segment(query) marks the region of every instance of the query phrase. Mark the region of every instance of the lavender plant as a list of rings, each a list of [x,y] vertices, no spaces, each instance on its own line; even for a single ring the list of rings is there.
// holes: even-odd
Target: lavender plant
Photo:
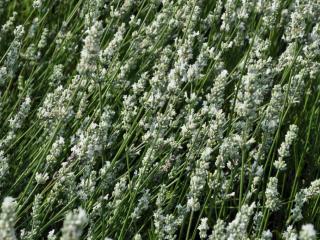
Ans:
[[[62,0],[56,1],[34,0],[0,0],[0,144],[0,240],[33,239],[65,240],[156,239],[205,239],[216,240],[269,239],[314,240],[320,238],[320,70],[320,0],[265,0]]]

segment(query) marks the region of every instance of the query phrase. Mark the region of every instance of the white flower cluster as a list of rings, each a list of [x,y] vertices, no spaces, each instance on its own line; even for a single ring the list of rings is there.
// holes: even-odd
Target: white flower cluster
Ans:
[[[55,230],[51,230],[48,234],[48,237],[47,235],[48,240],[57,240],[58,239],[56,235],[55,234]]]
[[[316,179],[318,180],[314,180],[308,188],[305,188],[301,190],[295,195],[294,204],[295,204],[293,209],[291,209],[291,216],[288,220],[288,222],[296,222],[302,219],[303,219],[302,213],[302,209],[305,203],[307,202],[314,197],[319,196],[320,194],[320,179]]]
[[[198,228],[200,237],[202,239],[206,239],[207,237],[207,232],[209,228],[207,221],[208,221],[208,218],[203,218],[202,217],[201,222]]]
[[[106,108],[102,114],[99,125],[94,122],[90,123],[88,127],[84,129],[79,129],[75,136],[73,137],[72,142],[73,146],[71,149],[71,154],[72,158],[77,158],[82,161],[93,161],[97,154],[101,153],[103,147],[106,142],[108,136],[107,134],[110,127],[111,127],[110,120],[113,114],[111,110],[106,107]]]
[[[3,86],[5,84],[7,76],[7,68],[5,67],[1,67],[0,70],[0,86]]]
[[[81,208],[80,208],[68,213],[65,218],[62,229],[62,236],[59,240],[79,240],[82,234],[82,232],[88,221],[88,218],[86,212]]]
[[[11,197],[5,197],[3,201],[1,206],[0,223],[0,239],[7,240],[17,240],[14,227],[16,219],[16,212],[17,204],[15,200]]]
[[[2,184],[5,180],[7,173],[8,175],[9,167],[8,158],[4,155],[4,151],[0,150],[0,188]]]
[[[266,199],[265,206],[271,211],[275,211],[279,209],[280,207],[280,202],[278,189],[278,179],[275,177],[270,177],[268,181],[267,187],[265,193]]]
[[[46,164],[45,168],[51,171],[52,168],[53,170],[54,165],[58,162],[59,158],[61,155],[65,146],[65,142],[64,138],[60,136],[61,137],[58,137],[52,145],[49,153],[46,157]]]
[[[29,96],[27,96],[22,103],[19,110],[15,116],[9,120],[9,125],[12,130],[15,131],[18,129],[20,129],[25,120],[29,113],[31,106],[31,100]]]
[[[180,205],[180,204],[176,206],[175,211],[176,209],[177,213],[175,216],[173,213],[167,214],[165,213],[165,209],[164,209],[167,199],[167,195],[166,197],[167,190],[165,185],[161,185],[159,191],[157,195],[156,204],[157,208],[155,212],[154,210],[153,216],[156,236],[160,239],[175,239],[177,235],[176,236],[176,232],[178,228],[183,222],[186,213],[185,208],[185,207]]]
[[[209,240],[213,240],[217,239],[226,240],[226,236],[227,237],[225,233],[225,222],[222,220],[220,219],[219,218],[213,228],[212,232],[209,236]]]
[[[53,69],[52,73],[49,78],[49,85],[55,87],[55,88],[62,84],[62,81],[65,77],[63,73],[63,64],[53,65]]]
[[[235,112],[242,118],[244,122],[244,126],[240,125],[241,129],[246,129],[250,130],[252,127],[252,122],[257,118],[258,110],[264,100],[266,95],[269,91],[270,86],[271,86],[274,73],[272,66],[273,64],[271,57],[263,56],[256,61],[252,64],[247,67],[247,74],[243,76],[239,89],[235,105]],[[262,41],[257,43],[257,49],[261,50],[260,44],[266,44]]]
[[[294,229],[292,225],[289,225],[286,230],[282,235],[285,240],[297,240],[298,238],[298,236],[295,229]]]
[[[244,204],[236,215],[234,220],[232,221],[227,225],[225,224],[223,220],[219,219],[217,221],[214,227],[213,228],[212,233],[209,237],[209,240],[218,239],[224,240],[235,239],[247,239],[247,228],[256,207],[255,203],[252,203],[250,206],[245,204],[245,206]]]
[[[100,60],[102,64],[110,64],[111,60],[115,53],[119,50],[119,46],[121,46],[121,43],[123,40],[126,29],[124,22],[118,29],[113,38],[105,49],[101,50],[100,55]]]
[[[0,31],[1,33],[0,40],[0,42],[3,38],[8,32],[13,30],[15,25],[14,26],[18,13],[14,11],[12,14],[12,16],[1,26],[1,30]]]
[[[296,138],[297,138],[298,128],[296,125],[292,124],[293,125],[290,125],[289,129],[285,137],[285,139],[278,150],[279,157],[278,158],[274,163],[275,168],[279,170],[283,170],[286,168],[286,164],[284,160],[284,158],[289,157],[290,155],[290,148]]]
[[[87,36],[84,40],[84,46],[81,52],[80,62],[79,63],[77,67],[79,74],[85,77],[94,77],[98,69],[98,65],[100,50],[100,39],[103,32],[102,28],[103,30],[102,23],[98,21],[94,23],[94,24],[87,32]]]
[[[45,184],[49,178],[48,174],[46,173],[39,173],[37,172],[35,176],[35,181],[36,179],[37,184]]]
[[[38,117],[43,120],[45,125],[48,125],[48,127],[60,120],[61,122],[61,120],[65,122],[69,120],[74,114],[73,106],[71,104],[72,95],[72,91],[69,89],[64,88],[61,84],[52,93],[48,93],[42,105],[38,110]]]
[[[210,117],[212,116],[216,116],[218,120],[222,118],[220,117],[223,113],[221,109],[222,109],[224,102],[224,97],[225,89],[227,84],[228,76],[228,71],[224,69],[223,69],[218,76],[214,79],[214,84],[210,91],[211,92],[206,95],[206,100],[203,104],[202,111],[208,113]]]
[[[18,111],[14,116],[9,119],[9,131],[7,134],[6,138],[1,140],[0,143],[0,149],[6,147],[4,146],[8,146],[15,138],[18,130],[21,129],[27,118],[29,114],[31,107],[31,100],[29,96],[27,96],[22,103]]]
[[[44,0],[34,0],[32,4],[33,8],[37,9],[41,9],[42,5],[44,4],[43,1]]]
[[[256,205],[257,204],[253,203],[249,206],[247,205],[243,205],[233,221],[229,223],[227,227],[226,226],[226,231],[227,239],[244,239],[246,238],[247,230],[252,214],[253,215]]]
[[[8,74],[9,77],[12,78],[14,77],[16,72],[19,65],[18,63],[19,55],[21,49],[23,36],[25,32],[24,29],[25,28],[21,25],[20,25],[16,27],[14,31],[15,38],[13,42],[12,42],[8,52],[7,53],[5,62],[4,66],[6,67]]]
[[[198,211],[200,208],[200,204],[199,199],[201,195],[203,190],[204,190],[207,179],[206,179],[208,174],[207,171],[209,167],[209,163],[208,161],[213,150],[209,147],[207,147],[202,151],[200,159],[196,163],[197,165],[194,172],[191,177],[190,182],[190,190],[188,198],[187,205],[188,209],[192,210],[193,211]]]
[[[306,224],[302,225],[302,226],[298,236],[296,231],[293,227],[292,225],[289,225],[284,233],[282,234],[284,239],[287,240],[313,240],[317,239],[316,232],[313,225],[311,224]]]
[[[313,225],[311,224],[306,224],[301,227],[301,231],[299,233],[299,240],[316,240],[317,236],[316,232]]]
[[[136,220],[137,219],[141,218],[143,211],[147,210],[148,209],[151,195],[149,189],[146,189],[142,196],[138,201],[138,203],[131,215],[131,218]]]
[[[278,84],[273,87],[272,91],[272,95],[269,103],[265,111],[265,114],[262,121],[262,128],[265,133],[266,134],[272,137],[279,125],[281,111],[283,107],[284,101],[284,97],[285,97],[280,84],[279,86]]]
[[[32,220],[32,229],[29,231],[25,233],[24,232],[25,236],[23,239],[25,239],[29,240],[37,238],[39,231],[41,227],[41,213],[42,209],[41,206],[43,202],[43,197],[41,194],[37,194],[35,197],[32,208],[32,214],[31,212]]]
[[[49,30],[48,28],[44,28],[42,32],[42,34],[37,46],[38,49],[43,49],[47,46],[47,42],[48,38]]]
[[[306,0],[301,0],[303,1],[293,1],[291,7],[292,11],[291,9],[289,24],[287,26],[285,35],[284,39],[288,42],[300,41],[304,41],[307,36],[307,32],[306,31],[308,22],[310,21],[315,23],[318,22],[320,17],[318,13],[320,9],[319,5],[317,1],[313,2],[310,2]]]

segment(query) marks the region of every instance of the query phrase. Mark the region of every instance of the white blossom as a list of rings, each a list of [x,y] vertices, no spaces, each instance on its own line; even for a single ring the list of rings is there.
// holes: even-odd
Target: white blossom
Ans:
[[[46,183],[46,182],[49,178],[48,174],[46,173],[39,173],[37,172],[35,176],[35,179],[37,183],[38,184],[40,185]]]
[[[3,201],[1,206],[0,223],[0,239],[7,240],[17,240],[14,227],[16,219],[16,214],[17,202],[11,197],[5,197]]]
[[[287,240],[297,240],[298,238],[298,236],[295,229],[294,229],[292,225],[289,225],[284,233],[282,234],[284,239]]]
[[[206,239],[207,235],[207,232],[209,228],[207,221],[208,221],[208,218],[202,218],[201,221],[200,225],[198,226],[199,234],[201,239]]]
[[[307,188],[302,189],[298,192],[296,193],[294,201],[294,206],[291,210],[291,215],[289,219],[288,218],[288,222],[296,222],[302,219],[303,218],[302,213],[302,209],[305,203],[307,202],[314,197],[320,195],[320,179],[319,179],[312,181],[309,187]]]
[[[243,205],[239,211],[236,215],[235,219],[231,222],[230,222],[226,228],[226,231],[227,239],[245,239],[247,235],[247,228],[249,224],[252,215],[253,215],[256,205],[257,204],[253,203],[249,206],[250,205]]]
[[[83,229],[86,225],[88,221],[87,215],[85,211],[81,208],[78,209],[73,211],[67,214],[63,223],[62,232],[62,236],[59,240],[79,240],[82,234]]]
[[[315,240],[317,238],[316,233],[316,232],[313,225],[311,224],[306,224],[301,227],[301,231],[299,233],[299,240]]]
[[[285,137],[285,139],[278,150],[279,157],[278,158],[274,163],[275,168],[281,170],[285,169],[286,165],[286,164],[283,159],[290,156],[290,148],[294,141],[297,137],[298,127],[295,125],[293,124],[289,126],[289,129]]]
[[[142,196],[138,201],[138,203],[131,215],[131,218],[136,219],[137,219],[141,218],[143,211],[147,210],[149,206],[150,197],[151,197],[149,190],[148,188],[147,190],[145,190]]]
[[[200,209],[200,205],[199,198],[201,194],[205,187],[207,175],[208,175],[208,170],[207,172],[209,165],[208,161],[210,158],[210,154],[212,153],[212,149],[209,147],[205,147],[202,152],[200,158],[196,163],[197,165],[194,172],[193,173],[190,180],[190,189],[187,204],[188,209],[192,210],[193,211],[197,211]]]
[[[278,189],[278,179],[275,177],[270,177],[268,181],[267,187],[265,193],[266,199],[265,206],[271,210],[269,211],[275,211],[279,209],[280,207],[280,202]]]
[[[98,64],[100,49],[100,39],[102,35],[103,30],[101,22],[97,21],[90,28],[87,32],[87,36],[84,40],[84,45],[82,50],[81,53],[80,61],[77,67],[77,69],[80,75],[82,75],[92,77],[96,74]]]

